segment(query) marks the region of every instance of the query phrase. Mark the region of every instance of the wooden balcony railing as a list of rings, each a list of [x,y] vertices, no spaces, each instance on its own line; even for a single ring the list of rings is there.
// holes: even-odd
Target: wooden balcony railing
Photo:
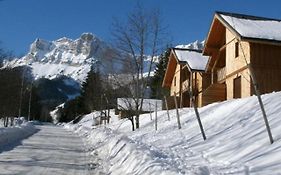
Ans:
[[[183,81],[182,84],[182,92],[185,92],[190,90],[190,89],[189,85],[190,87],[189,80],[188,78],[187,80]],[[199,81],[197,80],[193,80],[193,85],[192,83],[193,87],[192,91],[193,89],[193,92],[197,92],[198,90],[198,85]]]
[[[188,79],[182,82],[182,92],[188,91],[189,89],[189,79]]]

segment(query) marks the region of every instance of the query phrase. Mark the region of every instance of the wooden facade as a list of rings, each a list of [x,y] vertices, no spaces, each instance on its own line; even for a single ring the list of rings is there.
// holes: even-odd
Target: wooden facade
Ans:
[[[235,26],[232,26],[221,17],[222,13],[216,13],[215,15],[204,47],[203,54],[210,57],[206,70],[211,74],[211,80],[212,84],[203,94],[212,96],[214,97],[213,101],[222,101],[224,96],[225,99],[241,98],[250,96],[254,94],[250,73],[254,74],[258,83],[259,89],[262,94],[281,90],[281,44],[275,41],[271,41],[267,39],[259,39],[243,37],[236,31]],[[226,15],[233,15],[238,18],[246,18],[249,16],[244,16],[232,14],[223,14]],[[252,65],[252,72],[249,71],[249,65]],[[220,95],[213,95],[216,93],[220,93]],[[255,17],[248,17],[252,19]]]
[[[170,54],[169,59],[162,86],[170,89],[170,97],[168,97],[169,108],[174,108],[173,101],[173,96],[175,95],[177,99],[179,107],[191,107],[192,105],[190,94],[191,87],[192,87],[192,91],[196,99],[196,106],[200,107],[207,103],[204,100],[204,95],[202,94],[203,90],[207,88],[211,84],[211,79],[210,74],[205,73],[205,70],[195,70],[191,69],[187,62],[183,62],[178,59],[173,48]],[[202,52],[198,50],[197,52]]]

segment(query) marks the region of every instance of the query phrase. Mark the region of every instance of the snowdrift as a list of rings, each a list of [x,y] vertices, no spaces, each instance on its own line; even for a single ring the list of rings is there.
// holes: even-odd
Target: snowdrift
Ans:
[[[9,145],[19,141],[35,133],[37,130],[34,125],[28,122],[24,122],[24,123],[12,127],[4,128],[0,128],[0,148],[5,147]]]
[[[129,121],[125,120],[118,120],[114,121],[109,125],[93,129],[87,128],[87,141],[92,145],[91,150],[94,155],[107,163],[107,169],[113,174],[171,174],[175,173],[180,174],[274,174],[281,174],[281,112],[281,92],[267,94],[262,97],[275,143],[270,144],[259,105],[256,96],[247,98],[227,101],[219,103],[212,104],[199,109],[200,114],[207,138],[207,141],[203,141],[193,108],[185,108],[180,110],[180,116],[182,125],[182,129],[177,129],[176,110],[170,110],[171,121],[168,121],[166,111],[158,111],[158,131],[154,129],[154,114],[152,121],[149,114],[142,115],[140,119],[141,128],[135,132],[131,132],[131,125]],[[82,133],[85,123],[82,123],[77,131]]]

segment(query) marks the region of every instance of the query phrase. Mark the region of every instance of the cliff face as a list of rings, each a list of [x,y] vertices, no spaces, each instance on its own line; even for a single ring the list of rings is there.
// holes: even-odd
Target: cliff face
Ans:
[[[73,40],[64,37],[55,41],[48,41],[41,39],[37,39],[31,44],[29,53],[26,56],[26,61],[30,62],[34,61],[48,63],[57,63],[55,64],[62,63],[72,65],[82,65],[86,63],[91,63],[95,57],[95,59],[102,57],[102,55],[109,47],[92,34],[90,33],[83,33],[79,39]]]
[[[52,79],[57,78],[61,76],[66,76],[71,78],[80,83],[84,81],[91,66],[97,63],[101,63],[107,65],[102,67],[104,68],[111,63],[113,58],[111,53],[115,51],[105,43],[91,33],[83,33],[78,39],[74,40],[64,37],[59,39],[55,41],[48,41],[41,39],[37,39],[32,43],[30,47],[30,51],[22,58],[11,61],[6,61],[3,65],[8,67],[27,66],[31,67],[34,75],[35,79],[43,78]]]

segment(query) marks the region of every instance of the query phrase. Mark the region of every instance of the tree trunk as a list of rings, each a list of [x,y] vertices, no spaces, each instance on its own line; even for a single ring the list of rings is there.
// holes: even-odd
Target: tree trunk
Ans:
[[[3,117],[3,126],[6,127],[6,117]]]
[[[139,129],[139,115],[141,114],[138,113],[135,118],[136,124],[136,129]]]
[[[13,126],[14,124],[14,117],[11,117],[10,126]]]
[[[10,118],[6,117],[5,117],[4,121],[5,119],[4,123],[4,127],[8,127],[9,119]]]
[[[132,127],[132,131],[135,131],[135,129],[133,117],[130,117],[129,120],[131,121]]]

